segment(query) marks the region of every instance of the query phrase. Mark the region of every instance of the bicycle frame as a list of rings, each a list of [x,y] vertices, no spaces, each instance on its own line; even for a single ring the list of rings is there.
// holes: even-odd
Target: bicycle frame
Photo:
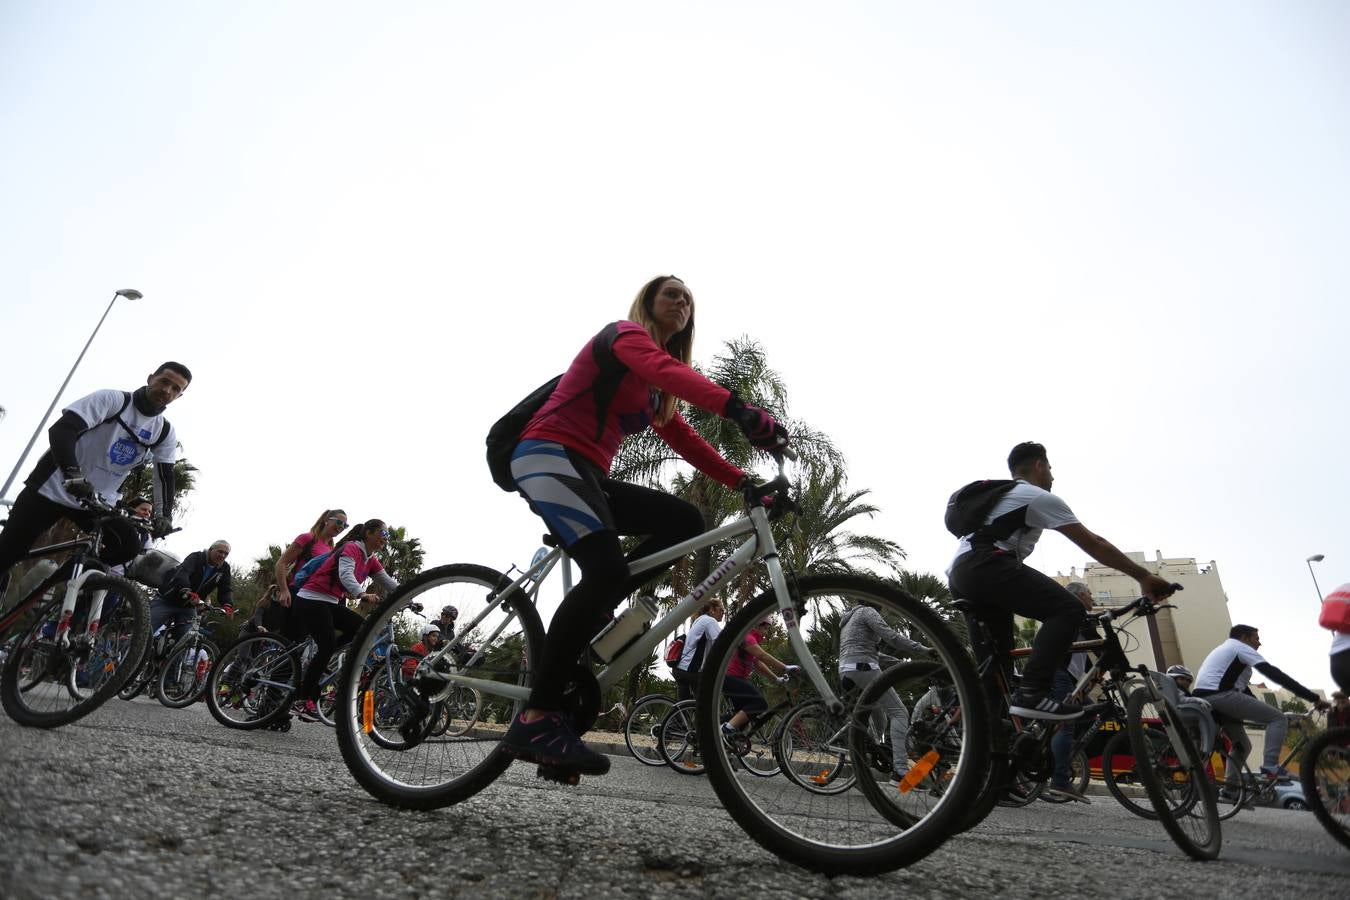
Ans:
[[[630,562],[629,575],[639,575],[721,542],[749,535],[743,543],[705,578],[598,673],[596,679],[602,691],[608,689],[639,664],[650,658],[659,643],[680,628],[716,586],[748,570],[753,563],[761,560],[768,570],[787,638],[802,665],[802,673],[833,712],[842,712],[843,704],[809,652],[776,549],[766,508],[754,505],[747,516],[646,557]],[[436,672],[432,667],[495,609],[518,598],[534,599],[541,581],[566,554],[560,547],[540,556],[512,584],[497,595],[488,606],[443,647],[425,657],[417,673],[447,682],[447,687],[431,699],[437,701],[447,696],[451,685],[478,689],[484,695],[526,701],[531,688],[459,674]],[[476,660],[516,616],[512,611],[479,648],[469,662]],[[565,588],[570,589],[570,559],[564,567]]]
[[[43,558],[69,550],[79,551],[65,564],[61,565],[16,603],[14,607],[0,619],[0,635],[4,635],[23,615],[37,605],[39,598],[63,578],[68,566],[70,572],[54,639],[60,649],[69,649],[71,642],[70,626],[81,589],[91,576],[105,572],[96,561],[86,569],[88,558],[97,552],[99,537],[94,535],[30,550],[20,559],[27,560]],[[107,590],[98,590],[92,595],[84,633],[91,644],[96,637],[101,620],[101,611]]]

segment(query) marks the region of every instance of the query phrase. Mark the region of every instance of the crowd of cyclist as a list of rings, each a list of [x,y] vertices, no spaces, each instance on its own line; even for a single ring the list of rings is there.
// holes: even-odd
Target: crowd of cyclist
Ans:
[[[544,401],[529,415],[510,450],[508,482],[580,567],[581,577],[552,616],[529,701],[508,727],[500,748],[512,757],[578,773],[604,774],[609,759],[585,745],[564,708],[563,691],[570,668],[621,600],[658,573],[629,576],[627,563],[698,535],[706,525],[698,508],[668,493],[610,478],[609,469],[622,440],[649,427],[688,463],[728,490],[753,493],[753,479],[704,440],[680,415],[680,401],[734,422],[754,448],[776,452],[790,437],[774,416],[692,368],[695,307],[692,291],[676,276],[657,276],[641,288],[623,320],[607,325],[584,344]],[[1083,713],[1067,696],[1082,663],[1070,657],[1069,645],[1084,631],[1089,600],[1025,564],[1046,527],[1058,531],[1095,560],[1135,579],[1144,595],[1161,602],[1174,588],[1083,525],[1064,500],[1051,492],[1053,477],[1045,446],[1028,441],[1014,447],[1007,460],[1011,476],[971,528],[963,532],[947,574],[953,594],[971,604],[1000,645],[1011,646],[1015,614],[1041,622],[1010,707],[1014,716],[1070,723]],[[181,363],[165,362],[135,392],[99,391],[70,405],[49,432],[50,447],[26,483],[0,536],[0,578],[44,530],[62,517],[84,525],[90,498],[114,499],[132,465],[154,463],[154,499],[134,501],[160,535],[170,531],[177,435],[162,414],[187,388],[192,375]],[[338,643],[353,636],[362,621],[357,611],[380,599],[367,582],[386,592],[398,587],[377,557],[390,535],[379,518],[353,524],[342,509],[331,509],[288,543],[275,568],[276,586],[247,626],[315,640],[316,648],[298,695],[302,717],[314,717],[320,675]],[[1253,668],[1322,708],[1324,701],[1260,657],[1255,629],[1241,627],[1203,663],[1193,688],[1223,717],[1268,722],[1264,770],[1275,766],[1282,717],[1248,695],[1247,684]],[[187,628],[201,600],[214,592],[223,608],[232,604],[227,542],[219,541],[185,560],[153,602],[153,625]],[[844,617],[837,673],[844,684],[864,689],[884,668],[882,647],[909,658],[929,650],[891,628],[876,611],[860,605]],[[779,679],[794,669],[767,652],[752,629],[725,680],[737,715],[724,727],[739,728],[766,702],[749,677],[756,670]],[[694,622],[675,675],[681,697],[688,696],[699,656],[720,631],[723,604],[711,601]],[[886,691],[874,714],[897,750],[906,745],[910,717],[894,691]],[[444,623],[419,635],[423,653],[445,638]],[[1350,636],[1337,635],[1338,680],[1350,655]],[[903,778],[908,762],[896,751],[894,777]],[[1064,787],[1063,760],[1057,756],[1055,785]],[[627,535],[641,538],[626,554],[619,540]]]

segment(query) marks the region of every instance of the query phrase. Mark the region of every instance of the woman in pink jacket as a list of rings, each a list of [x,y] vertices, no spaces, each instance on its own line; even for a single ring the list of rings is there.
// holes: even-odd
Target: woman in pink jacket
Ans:
[[[623,438],[650,427],[685,460],[728,489],[740,488],[747,475],[722,457],[679,415],[677,399],[737,422],[756,447],[775,448],[786,433],[766,411],[743,402],[730,391],[691,369],[695,303],[687,286],[676,276],[660,276],[647,283],[634,299],[627,320],[609,324],[581,349],[546,403],[530,420],[512,457],[510,468],[518,489],[579,566],[582,576],[553,616],[527,708],[513,722],[500,745],[507,754],[564,773],[605,774],[609,759],[585,746],[561,711],[570,669],[620,600],[657,573],[651,571],[630,579],[620,535],[646,535],[630,557],[643,557],[700,534],[706,527],[698,508],[668,493],[610,479],[609,468]],[[617,364],[625,371],[617,384],[600,376]]]

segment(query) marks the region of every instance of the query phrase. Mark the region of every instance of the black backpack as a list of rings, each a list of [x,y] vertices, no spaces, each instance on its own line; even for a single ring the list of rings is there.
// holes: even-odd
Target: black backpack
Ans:
[[[514,492],[518,490],[510,468],[511,457],[520,440],[521,434],[532,418],[545,404],[564,377],[560,374],[533,391],[493,424],[486,438],[486,458],[494,481],[503,491]],[[597,416],[596,441],[603,435],[608,407],[628,369],[613,353],[613,343],[618,335],[618,323],[611,323],[598,333],[591,344],[593,356],[600,371],[589,390],[594,394]],[[586,394],[578,394],[573,400],[578,399]]]
[[[1004,534],[995,534],[1000,528],[994,529],[995,523],[985,526],[985,520],[998,501],[1019,482],[1009,479],[988,479],[969,483],[952,494],[947,503],[944,522],[949,532],[959,538],[981,532],[996,539],[1005,539],[1020,526],[1015,525]]]

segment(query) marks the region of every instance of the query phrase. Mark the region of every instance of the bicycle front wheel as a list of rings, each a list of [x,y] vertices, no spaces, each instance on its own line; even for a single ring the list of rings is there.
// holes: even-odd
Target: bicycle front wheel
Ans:
[[[206,699],[208,710],[219,723],[230,728],[249,730],[265,727],[287,716],[300,682],[302,672],[298,654],[287,641],[269,634],[245,637],[230,646],[211,670],[207,680]]]
[[[1350,728],[1341,727],[1327,730],[1310,742],[1301,762],[1300,778],[1306,800],[1313,813],[1329,834],[1344,846],[1350,849]]]
[[[675,702],[670,696],[663,694],[651,694],[638,699],[626,719],[624,729],[626,745],[630,752],[639,762],[651,766],[661,766],[665,764],[658,745],[660,723],[670,711]]]
[[[461,564],[431,568],[400,586],[367,619],[354,640],[338,680],[338,697],[334,712],[340,750],[351,775],[373,796],[393,806],[415,809],[437,808],[468,799],[496,779],[510,764],[511,758],[497,749],[501,738],[533,684],[544,641],[544,630],[533,604],[518,591],[502,597],[511,582],[501,573],[487,567]],[[461,661],[451,649],[430,671],[414,659],[401,659],[422,625],[448,604],[457,607],[462,631],[455,636],[456,646],[472,649]],[[477,689],[481,702],[474,702],[474,722],[465,725],[464,706],[444,735],[433,735],[443,703],[452,702],[461,686]],[[474,685],[450,680],[457,676],[474,679]],[[452,735],[458,720],[464,733]],[[398,646],[388,646],[391,633]]]
[[[780,769],[787,779],[806,791],[825,795],[842,793],[854,786],[855,780],[849,737],[850,727],[841,715],[831,715],[824,701],[812,700],[797,704],[784,718],[775,740],[775,751]]]
[[[921,778],[941,768],[951,775],[943,792],[900,787],[881,805],[860,792],[844,791],[828,794],[802,788],[801,778],[767,779],[739,772],[739,760],[723,741],[705,741],[704,760],[711,783],[728,812],[762,846],[795,863],[826,874],[868,875],[903,867],[929,854],[949,836],[962,809],[971,801],[987,769],[990,740],[989,722],[969,654],[938,614],[891,583],[863,576],[806,576],[797,581],[793,608],[780,613],[776,593],[769,591],[749,601],[725,627],[703,662],[696,717],[699,734],[717,734],[719,697],[724,693],[725,673],[753,628],[772,616],[760,643],[784,663],[800,665],[823,676],[829,693],[808,678],[802,679],[801,702],[820,701],[820,731],[841,735],[856,778],[888,778],[859,753],[850,731],[865,726],[871,710],[856,708],[856,697],[846,706],[838,672],[839,616],[860,603],[870,605],[894,628],[932,650],[931,660],[958,696],[964,713],[961,730],[943,733],[950,742],[912,762]]]
[[[1205,761],[1192,744],[1178,710],[1165,698],[1152,699],[1147,690],[1140,688],[1131,693],[1127,706],[1127,730],[1136,763],[1136,771],[1160,822],[1176,844],[1188,855],[1199,860],[1212,860],[1218,856],[1222,840],[1213,784],[1206,770]]]
[[[206,689],[210,673],[220,655],[215,643],[200,636],[189,635],[177,642],[167,655],[156,686],[156,695],[162,705],[171,708],[184,708],[197,701]]]
[[[41,608],[11,646],[0,673],[0,702],[13,720],[24,726],[48,728],[68,724],[92,712],[121,689],[144,654],[149,633],[149,604],[132,581],[100,573],[86,576],[77,599],[76,615],[87,614],[95,600],[102,599],[101,621],[93,638],[72,628],[69,646],[58,646],[55,639],[67,582],[59,582],[53,589],[54,597]]]

